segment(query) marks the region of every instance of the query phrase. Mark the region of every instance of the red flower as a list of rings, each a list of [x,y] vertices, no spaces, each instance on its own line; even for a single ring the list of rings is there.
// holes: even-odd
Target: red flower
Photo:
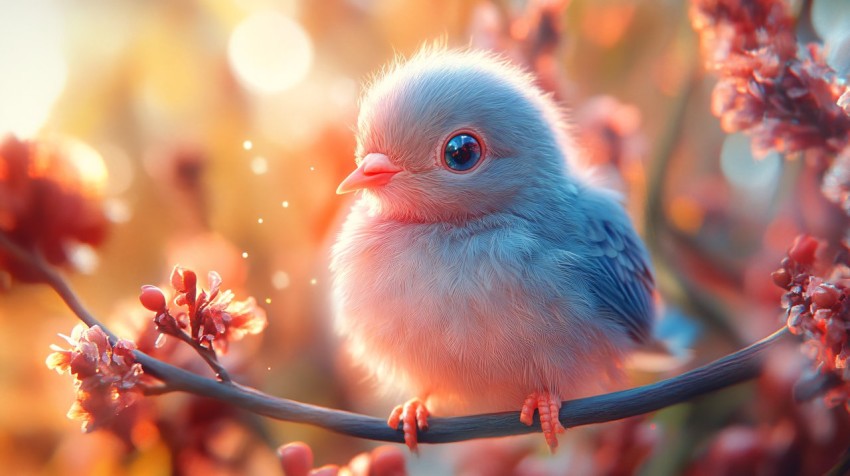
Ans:
[[[63,336],[72,348],[64,349],[57,346],[50,346],[55,351],[47,357],[46,365],[60,373],[68,373],[74,376],[77,393],[76,400],[67,414],[69,418],[82,421],[82,429],[87,432],[111,422],[115,415],[134,403],[140,394],[138,386],[143,373],[141,364],[135,362],[133,351],[136,347],[131,341],[119,340],[114,346],[110,344],[108,337],[100,327],[96,326],[89,328],[79,323],[74,329],[70,337]]]
[[[157,312],[155,320],[159,331],[168,335],[178,335],[184,333],[183,329],[189,328],[190,338],[202,346],[222,352],[226,352],[230,341],[238,340],[248,334],[259,334],[268,325],[265,313],[257,304],[253,297],[236,302],[234,293],[229,290],[220,291],[221,279],[219,274],[213,271],[208,274],[209,289],[205,291],[197,287],[197,277],[194,271],[177,266],[171,273],[171,284],[176,292],[173,302],[182,309],[173,312],[166,308],[164,297],[159,289],[153,286],[143,286],[140,298],[143,305],[150,310]]]
[[[833,266],[827,266],[824,260],[818,260],[823,244],[808,236],[802,236],[797,238],[782,263],[782,267],[773,274],[774,282],[786,290],[781,302],[786,312],[787,326],[792,333],[803,338],[803,348],[812,359],[817,372],[831,377],[839,384],[827,392],[827,399],[830,404],[850,403],[850,334],[850,270],[839,258]],[[846,248],[842,253],[849,253]]]
[[[32,250],[38,250],[51,264],[60,265],[68,262],[68,247],[70,243],[100,244],[106,235],[107,219],[100,204],[105,177],[105,169],[99,157],[78,144],[70,141],[40,142],[20,141],[10,136],[0,141],[0,230],[19,245]],[[0,252],[0,268],[5,269],[21,280],[30,281],[39,278]]]
[[[258,307],[254,298],[250,297],[244,301],[234,301],[234,295],[229,289],[216,294],[215,296],[201,312],[200,341],[216,344],[221,351],[226,351],[228,342],[232,340],[238,340],[248,334],[258,334],[266,327],[267,323],[264,311]]]

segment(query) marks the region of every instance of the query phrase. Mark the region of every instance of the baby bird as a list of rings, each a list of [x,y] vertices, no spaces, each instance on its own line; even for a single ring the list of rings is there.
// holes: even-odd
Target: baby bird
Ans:
[[[536,408],[546,440],[553,452],[564,429],[557,416],[562,401],[609,388],[618,379],[623,356],[652,333],[654,280],[646,251],[615,193],[599,188],[570,167],[573,151],[555,103],[534,85],[531,76],[490,53],[432,48],[391,66],[376,78],[362,99],[357,128],[356,169],[339,185],[338,193],[363,191],[350,211],[331,253],[335,326],[355,361],[365,366],[383,387],[402,389],[415,398],[393,410],[387,423],[396,429],[401,421],[406,444],[415,451],[418,431],[427,429],[429,409],[448,414],[522,409],[520,420],[530,426]]]

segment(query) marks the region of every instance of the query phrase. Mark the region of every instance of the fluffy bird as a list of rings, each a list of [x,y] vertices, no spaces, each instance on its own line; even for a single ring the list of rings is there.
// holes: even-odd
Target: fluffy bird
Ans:
[[[561,401],[607,389],[620,378],[622,359],[652,332],[654,281],[647,254],[616,194],[601,188],[569,164],[575,155],[556,104],[536,87],[531,76],[497,56],[483,52],[429,48],[406,60],[398,60],[377,76],[362,98],[357,126],[356,169],[339,185],[338,193],[361,191],[343,226],[331,254],[335,326],[355,361],[365,366],[383,387],[402,390],[413,399],[393,410],[387,423],[395,429],[401,424],[406,444],[415,450],[419,430],[427,430],[429,411],[447,414],[521,409],[520,420],[530,426],[537,409],[547,444],[554,450],[564,429],[558,418]]]

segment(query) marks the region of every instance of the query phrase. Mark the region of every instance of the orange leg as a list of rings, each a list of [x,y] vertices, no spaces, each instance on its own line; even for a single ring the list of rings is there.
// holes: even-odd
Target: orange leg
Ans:
[[[396,406],[391,413],[388,419],[388,425],[394,429],[398,429],[400,421],[403,429],[405,443],[413,452],[417,452],[418,438],[417,430],[427,430],[429,412],[423,402],[418,397],[410,400],[403,405]]]
[[[544,392],[534,392],[527,397],[524,402],[521,410],[520,421],[525,424],[530,426],[533,422],[533,414],[535,409],[539,411],[542,431],[551,451],[554,453],[558,445],[557,434],[563,433],[565,430],[559,419],[559,412],[561,405],[561,400],[547,391]]]

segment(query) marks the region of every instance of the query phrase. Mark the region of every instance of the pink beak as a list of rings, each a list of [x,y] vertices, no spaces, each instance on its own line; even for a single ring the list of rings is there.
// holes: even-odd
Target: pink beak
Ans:
[[[386,155],[377,153],[371,153],[366,156],[355,170],[340,183],[336,192],[338,194],[343,194],[362,189],[375,187],[384,185],[390,181],[396,173],[403,171],[401,168],[391,163],[389,159]]]

